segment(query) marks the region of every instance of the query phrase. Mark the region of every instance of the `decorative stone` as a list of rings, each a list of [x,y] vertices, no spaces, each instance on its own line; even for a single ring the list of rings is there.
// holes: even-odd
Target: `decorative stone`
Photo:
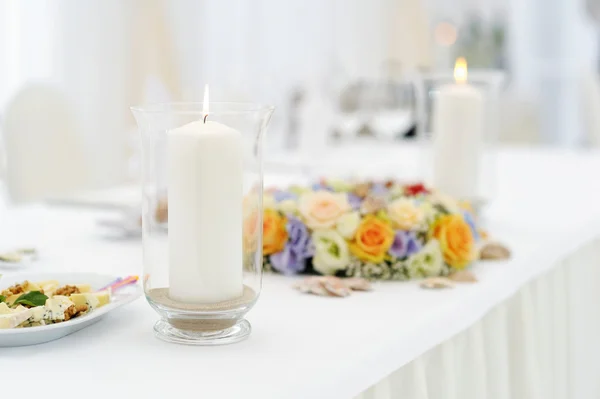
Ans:
[[[351,278],[347,278],[343,280],[346,285],[351,289],[355,291],[368,291],[372,290],[372,286],[370,282],[363,278],[353,277]]]
[[[479,258],[481,260],[500,260],[509,259],[511,256],[510,250],[502,244],[496,243],[487,243],[480,249]]]
[[[467,270],[460,270],[454,272],[448,276],[449,279],[456,282],[460,282],[473,283],[478,281],[474,274],[471,272]]]
[[[360,278],[353,278],[343,279],[333,276],[317,276],[304,279],[296,283],[293,287],[304,293],[307,293],[322,296],[327,296],[344,297],[349,296],[352,292],[352,290],[359,291],[366,291],[371,289],[370,283],[364,279]]]
[[[420,285],[422,288],[431,289],[439,289],[454,288],[454,283],[447,278],[441,277],[434,277],[423,280]]]
[[[351,289],[344,283],[342,279],[330,276],[328,276],[321,279],[321,284],[331,295],[341,297],[345,297],[351,295]]]

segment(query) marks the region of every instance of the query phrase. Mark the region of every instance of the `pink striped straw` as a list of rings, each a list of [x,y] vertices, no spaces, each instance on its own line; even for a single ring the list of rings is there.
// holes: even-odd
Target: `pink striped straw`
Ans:
[[[119,278],[117,279],[111,283],[105,286],[98,290],[96,291],[100,291],[107,290],[114,291],[118,289],[128,285],[137,283],[139,277],[135,275],[134,275],[123,278],[125,279]]]

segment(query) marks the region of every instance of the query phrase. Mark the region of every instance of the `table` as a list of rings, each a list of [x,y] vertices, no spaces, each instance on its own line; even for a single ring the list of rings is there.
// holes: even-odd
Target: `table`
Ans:
[[[475,265],[474,272],[481,282],[445,291],[420,290],[417,283],[378,283],[374,292],[359,294],[340,300],[302,295],[290,288],[292,280],[276,275],[264,276],[263,291],[257,305],[247,316],[254,329],[249,340],[235,345],[214,348],[179,346],[156,340],[151,327],[158,317],[143,299],[112,313],[98,324],[60,340],[43,345],[0,350],[0,380],[4,394],[21,392],[33,368],[38,386],[50,386],[65,378],[79,392],[87,392],[94,397],[166,397],[181,391],[208,398],[368,398],[439,398],[493,397],[504,398],[596,398],[600,388],[594,377],[600,359],[599,316],[589,301],[600,299],[596,287],[599,275],[600,204],[599,154],[552,150],[512,149],[500,153],[499,196],[488,211],[488,228],[514,251],[512,260]],[[122,274],[141,274],[141,246],[138,240],[116,241],[102,237],[94,222],[103,212],[74,208],[39,205],[13,209],[0,223],[0,245],[36,245],[43,258],[28,270],[93,271]],[[45,396],[58,397],[61,391],[48,390]],[[559,341],[561,354],[553,355]],[[550,338],[542,337],[544,331],[553,333]]]

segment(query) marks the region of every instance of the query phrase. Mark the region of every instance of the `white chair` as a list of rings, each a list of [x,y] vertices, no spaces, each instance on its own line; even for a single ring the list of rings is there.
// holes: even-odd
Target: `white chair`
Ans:
[[[584,137],[584,143],[597,148],[600,147],[600,79],[595,71],[590,71],[581,75],[580,80],[580,89],[581,99],[580,108],[583,121],[583,127],[586,131],[586,137]]]
[[[540,130],[539,111],[534,100],[521,97],[518,94],[508,91],[499,99],[498,105],[499,119],[499,127],[498,138],[499,142],[504,144],[525,145],[540,143]]]
[[[44,84],[32,84],[20,90],[8,105],[2,121],[2,131],[6,148],[6,178],[10,199],[15,203],[39,200],[49,196],[64,194],[82,188],[85,184],[88,171],[84,155],[83,137],[78,129],[73,110],[63,93],[55,88]]]

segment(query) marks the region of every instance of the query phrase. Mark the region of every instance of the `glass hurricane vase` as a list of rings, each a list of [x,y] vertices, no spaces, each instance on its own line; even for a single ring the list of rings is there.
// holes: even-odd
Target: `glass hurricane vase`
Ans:
[[[262,274],[262,208],[263,186],[262,150],[264,135],[274,107],[237,103],[210,103],[210,112],[206,116],[202,103],[175,103],[132,107],[141,135],[142,147],[142,180],[143,280],[145,297],[161,317],[154,328],[157,337],[170,342],[199,345],[225,344],[240,341],[250,334],[251,328],[244,316],[253,306],[260,294]]]

